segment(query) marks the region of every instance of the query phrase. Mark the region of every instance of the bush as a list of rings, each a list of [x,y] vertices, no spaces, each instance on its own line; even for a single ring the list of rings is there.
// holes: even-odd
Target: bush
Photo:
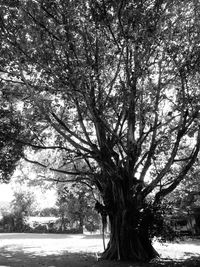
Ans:
[[[42,224],[35,224],[31,229],[32,232],[40,233],[44,233],[48,232],[47,227],[46,225]]]

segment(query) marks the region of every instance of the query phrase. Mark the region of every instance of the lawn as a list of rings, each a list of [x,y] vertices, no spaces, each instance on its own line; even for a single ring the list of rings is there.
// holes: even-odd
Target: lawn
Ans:
[[[160,254],[161,258],[155,262],[148,264],[141,264],[126,262],[127,263],[117,262],[97,261],[97,253],[103,251],[103,244],[101,236],[97,235],[77,235],[55,234],[25,234],[21,233],[17,234],[13,233],[7,234],[0,234],[0,267],[129,267],[166,266],[196,266],[200,267],[200,240],[190,240],[179,242],[161,244],[155,241],[154,246]]]

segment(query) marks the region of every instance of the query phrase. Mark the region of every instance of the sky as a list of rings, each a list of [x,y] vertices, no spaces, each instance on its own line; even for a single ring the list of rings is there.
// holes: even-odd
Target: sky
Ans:
[[[30,186],[30,185],[29,181],[32,180],[37,179],[37,174],[33,171],[32,170],[30,166],[25,164],[26,165],[22,165],[23,167],[23,173],[21,168],[16,168],[16,169],[8,184],[2,183],[0,183],[0,208],[6,206],[7,208],[7,203],[9,203],[13,200],[13,196],[14,192],[19,192],[23,191],[28,192],[33,192],[35,196],[38,205],[37,205],[39,209],[42,209],[47,207],[51,207],[55,206],[56,200],[56,191],[54,187],[53,186],[49,187],[45,186],[45,184],[43,185],[38,185],[40,184]],[[20,179],[23,178],[23,174],[29,178],[25,179]],[[50,189],[46,188],[51,188],[51,191]]]
[[[45,192],[41,189],[37,187],[38,188],[30,188],[31,192],[32,190],[36,196],[39,208],[51,207],[55,205],[56,199],[55,190],[48,190]],[[6,184],[1,184],[0,182],[0,208],[3,202],[3,204],[11,202],[13,198],[13,194],[14,190],[19,190],[19,187],[14,189],[12,183]],[[22,188],[27,190],[27,188],[24,187]]]
[[[4,201],[9,202],[12,200],[13,195],[13,191],[10,185],[8,184],[0,184],[0,202]]]

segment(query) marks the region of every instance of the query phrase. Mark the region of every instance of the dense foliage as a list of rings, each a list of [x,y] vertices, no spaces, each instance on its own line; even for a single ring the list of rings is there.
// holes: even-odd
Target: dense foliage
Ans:
[[[91,189],[89,189],[85,186],[78,184],[74,184],[70,185],[61,186],[58,190],[58,195],[57,202],[58,214],[61,219],[61,227],[64,232],[67,226],[71,228],[75,227],[79,229],[79,232],[83,233],[83,229],[85,225],[86,230],[90,231],[94,231],[100,228],[100,219],[96,211],[94,210],[95,202],[93,194],[91,193]],[[78,223],[78,228],[77,226]]]
[[[17,143],[16,140],[21,133],[22,132],[22,128],[19,122],[17,117],[11,117],[14,115],[9,110],[1,107],[0,112],[0,180],[5,182],[9,181],[9,180],[15,169],[18,161],[23,155],[23,146],[21,143]],[[0,102],[2,105],[1,101]]]
[[[1,225],[4,231],[13,232],[22,232],[28,229],[28,227],[26,221],[27,216],[29,216],[33,214],[36,208],[36,202],[34,194],[30,192],[22,191],[15,191],[14,194],[13,199],[9,207],[5,208],[6,209],[1,209],[1,214],[2,216],[1,221]]]

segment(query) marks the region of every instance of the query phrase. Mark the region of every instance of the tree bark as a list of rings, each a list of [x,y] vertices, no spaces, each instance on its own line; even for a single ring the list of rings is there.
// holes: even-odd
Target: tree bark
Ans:
[[[151,234],[154,218],[154,214],[143,198],[141,192],[140,181],[134,183],[131,188],[124,185],[126,184],[117,182],[112,184],[112,186],[107,189],[104,195],[104,206],[100,204],[96,205],[97,210],[103,215],[107,213],[110,223],[110,240],[106,249],[102,255],[102,259],[113,260],[127,260],[143,262],[147,262],[159,256],[155,249],[153,248],[151,240]]]
[[[102,255],[102,259],[111,260],[129,260],[143,262],[148,262],[153,259],[159,256],[159,255],[153,247],[149,234],[149,224],[148,220],[151,219],[147,213],[144,216],[142,220],[137,212],[124,210],[125,211],[119,211],[110,217],[109,215],[111,232],[110,236],[110,240],[106,249]]]
[[[79,220],[79,233],[83,234],[83,231],[84,221],[83,217],[80,213]]]
[[[66,229],[66,221],[65,216],[63,213],[61,216],[61,224],[60,229],[63,233],[63,230],[65,233]]]

